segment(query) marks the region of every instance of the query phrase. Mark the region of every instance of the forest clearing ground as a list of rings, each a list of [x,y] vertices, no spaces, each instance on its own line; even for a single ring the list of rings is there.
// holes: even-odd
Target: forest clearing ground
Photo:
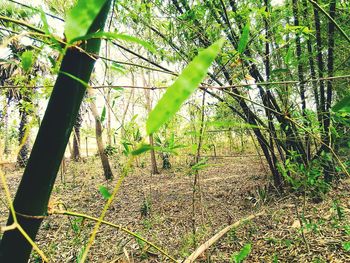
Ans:
[[[192,189],[194,176],[189,174],[190,168],[184,165],[173,164],[173,168],[158,175],[150,175],[149,168],[134,168],[125,179],[117,197],[106,216],[106,220],[121,225],[139,234],[168,252],[179,260],[187,257],[197,247],[223,228],[247,216],[265,210],[265,214],[230,232],[215,244],[200,258],[201,262],[230,262],[230,256],[248,243],[252,243],[252,251],[246,262],[350,262],[350,255],[343,247],[345,242],[350,240],[350,224],[348,224],[350,203],[350,189],[347,181],[338,184],[322,203],[306,202],[305,215],[303,222],[305,239],[309,248],[309,252],[301,235],[300,224],[296,213],[295,202],[297,203],[299,216],[302,214],[303,197],[294,197],[290,195],[278,196],[267,191],[268,179],[258,157],[241,157],[235,158],[211,159],[208,167],[199,172],[202,197],[201,206],[196,198],[196,245],[192,230]],[[111,192],[118,177],[118,165],[115,165],[115,179],[107,185],[103,178],[99,160],[92,158],[85,162],[69,163],[63,184],[59,173],[52,195],[52,202],[63,202],[67,210],[86,214],[98,217],[105,202],[98,190],[100,185],[106,185]],[[54,215],[45,219],[41,227],[37,243],[54,262],[76,262],[95,222],[59,215]],[[126,255],[134,262],[165,262],[164,258],[156,255],[154,249],[148,249],[146,245],[125,234],[107,226],[102,226],[90,254],[91,262],[126,262]],[[7,180],[12,193],[15,193],[22,171],[7,169]],[[0,217],[0,225],[5,224],[7,216],[4,194],[1,190]]]

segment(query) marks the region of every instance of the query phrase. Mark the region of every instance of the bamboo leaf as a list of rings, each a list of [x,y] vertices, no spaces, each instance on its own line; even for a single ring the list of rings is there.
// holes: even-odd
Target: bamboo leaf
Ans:
[[[106,115],[106,107],[104,106],[101,114],[100,121],[103,123],[105,119]]]
[[[224,39],[220,39],[206,49],[200,52],[189,64],[183,71],[176,81],[168,88],[163,96],[159,101],[155,107],[150,113],[146,123],[147,134],[151,134],[155,132],[179,110],[183,102],[190,96],[205,77],[210,66],[218,54],[224,43]]]
[[[242,34],[239,41],[238,48],[238,53],[242,54],[245,50],[249,39],[250,25],[248,22],[243,29]]]
[[[111,196],[111,194],[106,187],[101,185],[100,187],[99,185],[99,191],[103,197],[105,199],[109,199]]]
[[[148,144],[142,144],[140,147],[130,153],[135,156],[138,155],[142,154],[143,153],[152,149],[152,146]]]
[[[115,40],[117,39],[135,43],[140,45],[147,49],[152,53],[156,53],[156,50],[154,46],[148,42],[133,36],[112,32],[95,32],[97,33],[90,34],[83,36],[75,38],[74,41],[78,41],[91,39],[95,38],[111,40]]]
[[[348,240],[347,242],[343,242],[342,245],[343,249],[348,252],[350,251],[350,243]]]
[[[43,28],[46,34],[48,35],[52,34],[50,32],[49,26],[46,15],[42,9],[39,9],[41,20],[43,24]]]
[[[27,72],[31,69],[33,62],[33,51],[24,51],[21,56],[21,65],[24,71]]]
[[[350,95],[349,95],[345,97],[333,106],[332,110],[336,112],[340,112],[338,111],[350,113]]]
[[[290,45],[287,52],[286,57],[285,55],[284,60],[286,65],[290,65],[293,55],[293,49],[292,45]]]
[[[66,21],[65,28],[65,34],[67,41],[71,43],[76,38],[82,37],[86,35],[93,22],[103,7],[107,0],[78,0],[77,4],[72,8],[68,14]]]
[[[231,261],[236,263],[240,263],[241,262],[248,256],[251,251],[251,244],[246,244],[239,252],[232,255],[231,257]]]

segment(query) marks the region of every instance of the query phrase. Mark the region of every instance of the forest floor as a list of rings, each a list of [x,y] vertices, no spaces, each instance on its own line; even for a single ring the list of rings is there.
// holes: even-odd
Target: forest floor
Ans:
[[[253,247],[245,262],[350,262],[350,212],[350,186],[347,180],[337,184],[322,202],[315,203],[307,199],[289,194],[278,195],[269,188],[269,181],[258,157],[252,156],[242,156],[234,158],[211,159],[208,166],[199,172],[201,199],[197,195],[195,209],[196,215],[193,220],[193,177],[187,164],[175,164],[171,170],[164,170],[158,175],[150,175],[149,168],[134,168],[124,180],[116,199],[107,213],[105,220],[121,225],[138,234],[165,250],[180,262],[192,253],[197,247],[224,227],[248,216],[263,211],[263,215],[246,222],[230,232],[211,247],[199,258],[197,262],[235,262],[230,257],[248,243]],[[119,172],[118,165],[114,165],[115,179],[107,184],[103,179],[102,170],[98,159],[92,158],[87,161],[78,163],[70,162],[63,176],[59,173],[52,195],[51,208],[57,208],[57,203],[62,203],[67,210],[99,217],[105,202],[99,191],[99,186],[105,185],[111,192],[117,180]],[[88,239],[95,222],[64,215],[50,215],[44,220],[36,242],[53,262],[77,262]],[[117,229],[102,225],[89,255],[90,262],[169,262],[166,258],[149,246]],[[6,167],[7,181],[13,194],[18,184],[22,171]],[[5,224],[7,216],[6,204],[3,189],[0,193],[0,225]],[[31,262],[40,262],[37,257],[34,253]]]

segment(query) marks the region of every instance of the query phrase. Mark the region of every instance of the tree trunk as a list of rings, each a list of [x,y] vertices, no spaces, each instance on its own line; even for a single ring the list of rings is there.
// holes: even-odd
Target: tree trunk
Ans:
[[[28,114],[25,109],[20,109],[20,122],[19,129],[18,144],[20,148],[17,157],[17,165],[20,167],[24,168],[26,165],[28,161],[29,149],[29,138],[27,128],[28,130]]]
[[[18,223],[32,240],[34,241],[43,219],[47,214],[47,210],[50,197],[61,161],[71,132],[83,98],[86,90],[86,88],[77,78],[88,84],[95,63],[95,59],[75,47],[70,47],[63,58],[59,73],[54,87],[42,122],[29,159],[17,191],[13,204],[16,214],[16,218]],[[32,247],[18,229],[4,232],[0,245],[0,262],[14,262],[18,263],[27,262],[31,254]],[[87,33],[91,33],[103,30],[105,21],[108,13],[111,1],[107,1]],[[92,39],[82,43],[81,47],[89,53],[95,54],[99,52],[100,46],[100,39]],[[11,212],[6,225],[11,225],[14,221]],[[75,77],[67,75],[67,73]]]
[[[329,110],[327,106],[324,81],[320,80],[320,91],[319,89],[320,96],[321,123],[321,139],[323,143],[321,146],[321,150],[326,154],[329,154],[329,148],[327,147],[329,143],[329,119],[328,121]],[[324,77],[323,71],[324,73],[324,65],[322,49],[322,45],[321,26],[320,19],[317,7],[314,5],[314,20],[316,32],[317,61],[318,69],[318,75],[320,79]],[[330,167],[330,163],[327,159],[323,164],[324,174],[324,178],[326,182],[331,182]],[[333,39],[334,30],[334,26],[332,32],[333,33],[329,32],[329,37],[331,36]],[[331,87],[328,87],[327,92],[331,91]],[[334,4],[333,0],[329,8],[332,8],[332,4]],[[333,57],[333,50],[331,53],[331,57]],[[334,17],[334,11],[333,14]]]
[[[304,119],[304,122],[305,126],[309,126],[308,123],[306,113],[306,106],[305,91],[304,76],[303,67],[301,59],[302,55],[302,51],[300,37],[299,33],[297,33],[295,41],[296,41],[296,51],[298,63],[297,70],[298,68],[298,74],[299,86],[300,90],[299,92],[301,101],[302,115]],[[294,26],[298,27],[299,25],[299,13],[298,2],[297,0],[293,0],[292,9],[293,9],[294,21]],[[307,159],[308,162],[310,158],[310,152],[311,152],[309,140],[310,140],[309,136],[306,132],[305,137],[305,144]]]
[[[309,37],[311,36],[307,37],[307,42],[308,58],[309,62],[310,74],[312,79],[316,79],[316,73],[314,59],[311,37]],[[317,113],[318,119],[321,126],[322,121],[321,116],[321,114],[319,94],[316,82],[312,82],[313,91],[314,95]],[[305,20],[307,21],[303,23],[309,24],[310,23],[308,18],[309,16],[307,2],[307,0],[303,0],[303,15]]]
[[[111,89],[108,89],[106,99],[107,99],[107,103],[108,107],[106,108],[107,114],[107,139],[108,145],[112,146],[112,137],[111,120]]]
[[[159,172],[157,166],[155,152],[154,147],[153,134],[149,135],[149,142],[151,146],[152,147],[150,151],[151,163],[151,170],[152,174],[159,174]],[[144,89],[144,92],[146,100],[146,108],[149,114],[151,112],[152,104],[150,94],[150,90],[148,89]],[[148,83],[146,80],[144,74],[143,76],[143,80],[144,84],[149,86],[150,84],[150,75],[148,75]],[[163,169],[164,167],[164,158],[163,160]],[[148,74],[150,74],[149,72]]]
[[[330,110],[332,101],[332,97],[333,89],[331,79],[327,83],[327,93],[325,109],[326,109],[324,129],[325,131],[325,138],[324,142],[328,147],[332,147],[331,142],[331,136],[330,125],[331,121]],[[332,77],[334,72],[334,49],[335,41],[334,36],[335,26],[333,22],[329,20],[328,29],[328,58],[327,63],[328,77]],[[331,173],[334,169],[334,165],[328,159],[325,167],[326,171],[324,174],[325,178],[324,178],[326,182],[331,182],[333,178]],[[332,18],[335,18],[336,0],[331,0],[329,8],[329,13]],[[326,152],[330,152],[327,147]]]
[[[151,165],[152,169],[151,170],[152,174],[159,174],[159,171],[158,171],[156,159],[154,147],[153,135],[149,135],[149,142],[151,146],[152,147],[150,151],[151,161]],[[163,167],[164,169],[164,164]]]
[[[80,149],[81,141],[80,134],[80,130],[82,123],[82,113],[80,109],[74,126],[73,133],[73,152],[72,159],[76,162],[78,162],[81,158]]]
[[[3,121],[4,137],[4,149],[3,153],[6,155],[8,155],[10,152],[10,144],[8,130],[8,105],[9,103],[6,96],[5,95],[4,104],[4,108],[2,116],[3,117]]]
[[[104,172],[104,175],[107,181],[113,178],[113,174],[111,169],[110,166],[108,158],[104,151],[105,149],[102,136],[102,126],[101,122],[95,102],[92,99],[90,103],[90,108],[93,116],[95,120],[95,124],[96,140],[99,154]],[[93,96],[92,90],[88,88],[88,92],[89,98]]]

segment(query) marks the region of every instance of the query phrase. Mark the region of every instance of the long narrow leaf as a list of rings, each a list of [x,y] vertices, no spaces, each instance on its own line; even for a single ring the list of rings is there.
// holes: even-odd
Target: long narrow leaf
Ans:
[[[66,21],[65,28],[65,35],[68,42],[72,42],[75,38],[81,37],[86,35],[93,22],[103,7],[107,0],[78,0],[77,4],[72,8],[68,14]]]
[[[245,50],[249,39],[250,25],[248,22],[243,29],[242,34],[239,40],[238,49],[238,53],[242,54]]]
[[[155,107],[150,113],[146,123],[147,134],[151,134],[155,132],[179,110],[182,104],[195,90],[205,77],[210,66],[218,54],[224,43],[224,39],[220,39],[209,47],[198,54],[183,71],[176,81],[169,87],[163,96]]]
[[[101,114],[100,121],[103,123],[106,117],[106,107],[104,106]]]
[[[349,95],[345,97],[333,106],[332,110],[336,112],[339,111],[350,113],[350,95]]]
[[[133,36],[112,32],[99,32],[95,33],[84,36],[79,37],[74,39],[75,41],[86,40],[94,38],[98,38],[102,39],[113,40],[119,39],[138,44],[144,47],[150,51],[150,52],[155,53],[156,51],[155,47],[151,44],[149,42],[145,41]]]

